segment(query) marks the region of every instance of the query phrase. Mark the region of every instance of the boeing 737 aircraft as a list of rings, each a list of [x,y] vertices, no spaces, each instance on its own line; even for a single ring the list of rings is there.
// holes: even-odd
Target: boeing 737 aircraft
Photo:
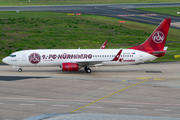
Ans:
[[[142,63],[145,61],[151,61],[157,58],[165,55],[166,51],[164,48],[171,21],[171,20],[172,19],[168,18],[163,20],[160,24],[143,44],[129,48],[130,49],[44,49],[28,50],[24,50],[12,53],[11,55],[3,59],[2,61],[7,64],[14,66],[19,69],[18,70],[19,72],[23,71],[21,67],[35,67],[60,66],[62,69],[62,71],[77,71],[81,68],[85,68],[84,69],[87,73],[91,73],[91,71],[90,67],[96,66],[111,65],[126,65],[133,64]]]

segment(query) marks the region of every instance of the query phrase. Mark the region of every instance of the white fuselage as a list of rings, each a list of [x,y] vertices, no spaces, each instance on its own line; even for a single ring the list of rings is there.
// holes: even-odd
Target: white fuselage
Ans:
[[[157,57],[154,56],[148,53],[142,51],[130,49],[122,49],[122,54],[121,52],[120,56],[117,61],[112,61],[121,49],[38,49],[36,50],[25,50],[17,52],[12,53],[11,55],[3,59],[3,62],[10,65],[14,66],[25,67],[40,67],[55,66],[59,66],[63,63],[68,63],[66,62],[82,64],[85,63],[89,65],[90,66],[112,65],[124,65],[141,63],[142,62],[156,59]]]

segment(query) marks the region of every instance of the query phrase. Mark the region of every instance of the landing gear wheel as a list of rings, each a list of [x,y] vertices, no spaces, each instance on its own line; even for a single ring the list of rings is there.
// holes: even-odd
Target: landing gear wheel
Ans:
[[[91,69],[86,66],[85,68],[84,66],[84,70],[88,73],[91,73]]]
[[[87,67],[84,67],[84,69],[87,73]]]
[[[22,72],[22,68],[20,68],[19,67],[18,72]]]
[[[86,72],[89,73],[91,73],[91,69],[89,68],[87,68]]]

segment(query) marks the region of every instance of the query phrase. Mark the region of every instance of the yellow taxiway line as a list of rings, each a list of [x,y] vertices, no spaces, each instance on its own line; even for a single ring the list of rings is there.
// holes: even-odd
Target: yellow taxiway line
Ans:
[[[144,80],[144,81],[137,83],[122,89],[108,95],[95,101],[81,107],[74,110],[69,113],[71,113],[75,112],[85,107],[97,102],[108,97],[120,92],[134,86],[138,85],[147,81],[148,80]]]

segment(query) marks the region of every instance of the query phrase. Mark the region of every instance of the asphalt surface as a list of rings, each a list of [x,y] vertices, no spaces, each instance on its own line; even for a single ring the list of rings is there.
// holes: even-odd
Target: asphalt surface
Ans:
[[[169,120],[180,119],[180,94],[180,73],[179,75],[180,68],[179,66],[180,62],[165,63],[154,63],[124,66],[117,66],[94,68],[92,66],[92,74],[87,74],[83,69],[77,72],[66,72],[57,67],[49,67],[41,68],[37,67],[27,68],[23,68],[23,72],[19,72],[11,66],[3,65],[0,66],[0,119],[5,120],[18,120],[22,119],[27,120],[44,120],[42,119],[51,120],[67,120],[71,118],[75,120],[80,120],[86,118],[90,118],[94,120],[97,118],[101,118],[105,120],[109,118],[117,119],[136,120]],[[14,77],[14,80],[10,79]]]
[[[180,3],[153,3],[149,4],[107,4],[99,5],[95,4],[87,5],[89,4],[83,5],[69,5],[49,6],[22,6],[4,7],[0,7],[0,11],[43,11],[61,12],[68,13],[77,13],[95,15],[99,15],[112,17],[121,19],[133,21],[150,24],[157,25],[165,18],[172,18],[172,23],[173,23],[171,27],[174,28],[180,29],[180,26],[178,22],[180,22],[180,17],[178,16],[167,15],[163,14],[159,14],[151,12],[147,12],[139,10],[134,9],[136,8],[145,7],[171,7],[180,6]],[[176,24],[177,22],[178,24],[178,25]]]

